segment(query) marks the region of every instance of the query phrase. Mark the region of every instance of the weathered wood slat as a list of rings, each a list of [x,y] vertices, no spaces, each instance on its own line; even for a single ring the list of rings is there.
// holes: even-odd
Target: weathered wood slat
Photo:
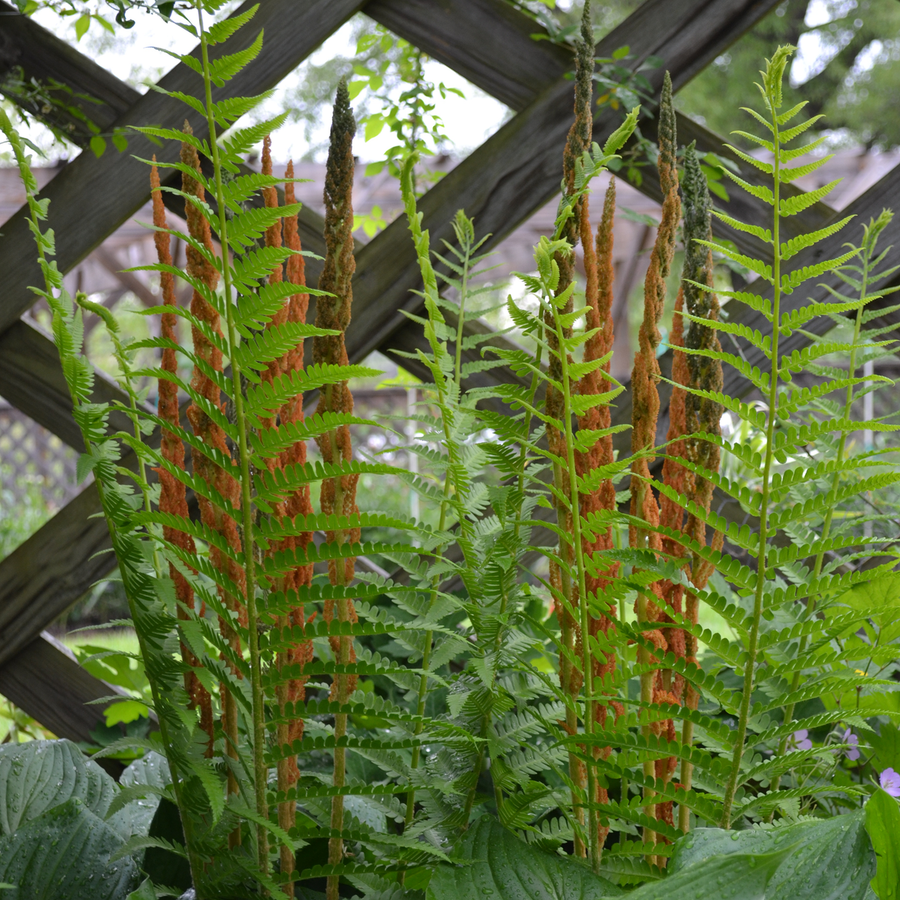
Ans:
[[[87,487],[40,529],[0,563],[0,666],[34,638],[44,628],[67,609],[97,580],[107,574],[116,563],[110,549],[110,540],[105,518],[90,518],[100,507],[96,486],[92,484]]]
[[[561,151],[572,117],[572,82],[560,78],[427,193],[419,204],[434,247],[443,239],[453,241],[452,217],[460,207],[474,217],[480,233],[494,235],[486,246],[495,244],[557,192],[562,173]],[[629,64],[637,65],[651,55],[661,55],[675,82],[683,85],[686,71],[693,73],[717,55],[753,21],[775,5],[775,0],[703,0],[647,0],[636,12],[598,44],[597,55],[607,56],[618,47],[628,44],[633,57]],[[401,309],[420,310],[420,300],[410,293],[418,284],[418,268],[404,221],[398,219],[360,252],[354,288],[354,315],[347,337],[348,354],[358,359],[374,348],[389,346],[393,335],[407,323]],[[595,118],[595,133],[602,137],[619,124],[620,114],[603,107]],[[660,88],[664,69],[653,70],[650,79],[654,92]],[[736,23],[732,32],[727,27],[728,21]]]
[[[84,449],[80,431],[73,418],[71,396],[64,378],[56,347],[48,335],[25,321],[19,320],[0,335],[0,395],[67,444],[80,452]],[[127,402],[127,396],[109,376],[97,370],[93,398],[98,402],[120,401]],[[127,418],[116,413],[111,421],[115,428],[127,427]]]
[[[135,133],[129,140],[128,153],[98,158],[87,152],[62,169],[41,194],[51,199],[48,224],[57,233],[57,262],[62,270],[70,269],[140,207],[149,197],[147,167],[132,155],[148,158],[154,151],[161,161],[175,160],[179,148],[170,141],[160,148]],[[275,85],[362,5],[365,0],[307,0],[304,14],[299,15],[296,0],[263,0],[253,23],[216,50],[221,53],[237,51],[252,42],[261,28],[266,30],[266,50],[238,76],[213,93],[216,99],[239,95],[255,95]],[[0,268],[4,273],[4,292],[0,300],[0,332],[9,326],[35,301],[27,286],[39,283],[40,275],[24,213],[20,211],[5,224],[0,248]],[[183,103],[151,90],[115,121],[117,127],[154,124],[178,128],[186,118],[198,136],[206,136],[205,120]],[[199,84],[198,75],[180,63],[159,82],[165,90],[197,91]],[[253,5],[248,1],[240,9]]]
[[[77,741],[92,742],[91,731],[105,721],[103,713],[113,700],[103,704],[93,704],[92,701],[113,695],[128,696],[124,690],[101,681],[82,668],[68,649],[49,634],[44,633],[30,643],[0,668],[0,693],[58,737]]]
[[[365,13],[467,78],[482,89],[518,112],[524,109],[543,91],[573,68],[572,51],[549,40],[535,41],[530,35],[543,33],[538,24],[503,0],[372,0],[365,8]],[[712,151],[739,163],[739,158],[724,147],[725,140],[683,114],[676,113],[679,142],[685,145],[694,141],[701,152]],[[729,202],[716,201],[720,209],[733,217],[755,224],[767,222],[768,206],[738,190],[730,190]],[[834,211],[820,202],[787,223],[788,236],[820,228]],[[764,257],[769,255],[768,248],[751,235],[733,229],[717,221],[715,226],[718,233],[736,243],[743,251]],[[658,202],[662,200],[657,179],[650,176],[635,188]],[[644,106],[642,127],[647,134],[655,134],[655,110]],[[747,21],[746,17],[735,21],[728,40],[736,40]],[[675,81],[676,90],[690,78],[688,66]],[[752,183],[761,183],[757,171],[752,169],[743,176]],[[789,185],[788,191],[795,194],[798,189]],[[759,17],[758,9],[751,16]]]

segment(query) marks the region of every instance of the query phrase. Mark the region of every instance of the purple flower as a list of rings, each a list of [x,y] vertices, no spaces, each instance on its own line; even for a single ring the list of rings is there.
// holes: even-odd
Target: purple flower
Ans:
[[[852,733],[851,729],[847,728],[840,736],[841,743],[848,745],[848,749],[844,749],[844,753],[848,760],[854,761],[860,758],[860,752],[858,748],[859,740],[858,736]]]
[[[896,797],[900,797],[900,775],[892,768],[887,768],[880,774],[880,785],[883,790],[891,796]]]
[[[795,731],[788,741],[788,750],[807,750],[812,748],[812,743],[808,736],[808,729],[800,729]]]

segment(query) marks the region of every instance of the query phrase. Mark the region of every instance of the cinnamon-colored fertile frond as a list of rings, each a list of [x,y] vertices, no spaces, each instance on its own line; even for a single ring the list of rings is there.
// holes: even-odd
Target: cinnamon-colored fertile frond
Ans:
[[[275,691],[284,721],[278,725],[276,738],[280,746],[291,745],[303,737],[304,721],[297,713],[297,705],[305,701],[305,689],[308,675],[284,681]],[[296,214],[282,219],[284,245],[294,253],[286,262],[285,275],[288,283],[305,286],[305,274]],[[279,670],[302,668],[314,658],[312,640],[300,640],[277,655],[276,665]],[[304,484],[288,495],[276,512],[293,520],[298,515],[306,516],[312,514],[309,486]],[[278,321],[305,323],[308,304],[308,294],[301,292],[291,296],[278,316]],[[300,776],[295,755],[279,759],[277,770],[278,790],[286,792],[296,786]],[[283,586],[286,596],[312,583],[313,565],[297,566],[284,577]],[[279,410],[281,427],[303,422],[303,394],[288,399]],[[298,602],[285,616],[280,616],[276,625],[286,630],[296,626],[302,630],[317,615],[314,610],[307,620],[302,603]],[[299,340],[277,363],[280,373],[300,372],[303,367],[303,341]],[[278,468],[292,465],[305,465],[307,458],[305,441],[297,441],[280,454]],[[296,803],[293,799],[278,804],[278,824],[288,833],[296,824]],[[306,547],[312,540],[312,533],[303,533],[285,539],[277,549],[288,551]],[[296,868],[294,848],[281,846],[281,873],[291,874]],[[294,173],[293,162],[289,160],[286,171],[285,205],[295,204]],[[293,896],[293,884],[283,885],[288,896]],[[271,196],[266,196],[266,205],[273,205]],[[270,194],[277,196],[273,187]]]
[[[615,185],[612,177],[605,198],[603,214],[595,243],[592,234],[583,233],[587,277],[586,304],[589,310],[586,324],[587,330],[600,329],[585,343],[584,360],[600,359],[611,350],[614,337],[611,312],[613,285],[612,251],[615,202]],[[586,475],[595,469],[614,463],[612,435],[606,435],[584,452],[576,452],[576,465],[580,475]],[[594,512],[616,509],[615,485],[607,478],[590,494],[581,496],[582,517]],[[610,362],[584,376],[578,384],[579,394],[596,395],[608,392],[612,386],[609,377]],[[590,408],[578,421],[579,431],[608,429],[611,424],[611,409],[606,403]],[[598,551],[611,549],[613,545],[612,528],[607,528],[597,534],[593,541],[585,539],[585,551],[589,556]],[[600,594],[617,574],[617,567],[613,567],[605,576],[588,574],[587,587],[589,594]],[[596,626],[605,633],[609,631],[610,623],[605,615],[596,620]],[[616,661],[609,655],[604,668],[596,674],[604,675],[613,670]]]
[[[191,706],[199,710],[201,727],[207,736],[207,755],[211,756],[214,730],[210,695],[200,682],[194,670],[200,664],[188,646],[181,643],[182,658],[189,668],[184,674],[184,682]],[[155,246],[159,263],[164,266],[173,266],[170,242],[155,155],[151,172],[151,184]],[[185,484],[161,466],[156,470],[160,479],[159,510],[189,520]],[[177,384],[161,377],[158,381],[158,416],[176,429],[181,427]],[[188,610],[194,609],[195,601],[193,587],[175,565],[170,563],[169,572],[174,583],[179,618],[188,619]],[[161,434],[161,455],[177,469],[185,469],[185,452],[182,437],[163,427]],[[190,535],[166,525],[163,529],[163,538],[192,556],[196,551],[194,540]],[[174,276],[170,271],[160,271],[163,305],[174,309],[177,305]],[[161,319],[161,337],[177,343],[177,316],[174,312],[163,312]],[[174,349],[167,347],[162,352],[161,370],[177,375],[177,357]]]
[[[632,378],[633,415],[632,448],[635,453],[648,450],[655,444],[657,424],[660,406],[657,385],[660,373],[656,354],[661,338],[658,325],[663,312],[666,293],[666,281],[671,267],[681,210],[675,161],[676,135],[670,76],[666,73],[662,94],[659,118],[659,176],[664,198],[661,220],[645,280],[644,293],[644,313],[638,336],[639,342]],[[649,463],[646,457],[636,461],[633,466],[631,513],[653,526],[658,523],[658,507],[648,484]],[[632,546],[649,540],[651,545],[659,542],[650,534],[640,539],[632,526]]]
[[[353,226],[352,194],[354,171],[352,144],[356,125],[350,106],[346,83],[342,80],[338,87],[330,136],[330,146],[327,160],[324,197],[326,211],[325,220],[325,235],[326,251],[322,274],[319,280],[319,289],[335,295],[317,298],[317,325],[343,333],[349,325],[352,299],[352,279],[355,269],[352,232]],[[313,353],[315,362],[340,364],[346,355],[343,349],[344,340],[342,335],[315,338]]]
[[[660,521],[660,509],[650,484],[650,460],[646,453],[655,446],[660,402],[658,387],[660,371],[657,359],[657,351],[661,338],[659,326],[666,298],[666,282],[671,268],[681,211],[675,153],[676,147],[675,118],[672,103],[671,80],[666,72],[661,98],[659,117],[659,150],[658,167],[663,199],[662,215],[645,280],[643,317],[638,334],[638,345],[632,377],[632,450],[638,456],[632,464],[631,495],[631,515],[635,521],[629,528],[630,547],[660,552],[662,545],[657,528]],[[643,631],[644,646],[639,652],[639,659],[645,665],[653,666],[669,648],[664,627],[648,628],[657,622],[662,626],[670,617],[664,612],[665,602],[681,599],[666,595],[666,583],[655,583],[636,600],[636,612]],[[672,692],[671,671],[655,669],[641,674],[641,696],[653,703],[677,701]],[[666,803],[653,803],[654,791],[645,785],[646,813],[666,822],[672,813]],[[656,761],[655,776],[666,782],[675,769],[675,757]],[[673,732],[674,726],[670,719],[653,724],[651,730],[659,736]],[[651,832],[645,831],[645,840],[651,840]]]
[[[237,509],[240,505],[240,486],[236,479],[204,453],[192,446],[191,456],[194,474],[213,487]],[[233,596],[219,589],[225,606],[237,613],[238,621],[246,627],[247,617],[245,604],[246,576],[244,568],[213,544],[210,548],[210,561],[215,568],[226,573],[238,589],[239,596]],[[195,435],[204,444],[230,458],[231,454],[224,430],[197,403],[191,403],[187,415]],[[241,552],[241,539],[237,524],[233,518],[205,497],[198,495],[202,522],[223,537],[234,551]],[[203,284],[210,294],[217,288],[219,275],[216,269],[199,251],[187,244],[187,274]],[[223,683],[220,688],[227,753],[233,758],[237,758],[238,728],[236,701]],[[199,327],[192,326],[193,351],[196,358],[214,371],[221,372],[223,368],[222,351]],[[190,236],[212,255],[214,251],[209,223],[194,203],[186,202],[185,211]],[[215,408],[222,409],[221,393],[218,384],[202,365],[195,364],[191,382],[192,389]],[[222,335],[219,313],[201,291],[194,289],[191,301],[191,313],[217,335]],[[205,202],[205,189],[200,181],[183,171],[182,190]],[[200,172],[200,161],[195,147],[184,141],[181,152],[181,162],[189,169]],[[221,634],[240,653],[240,639],[228,619],[219,616]],[[239,792],[237,777],[229,774],[228,790],[232,795]],[[240,672],[232,666],[235,676],[240,678]],[[185,122],[185,132],[190,134],[190,126]],[[239,842],[239,832],[235,832],[234,842]]]
[[[282,226],[280,218],[267,228],[265,234],[265,246],[272,248],[282,248]],[[271,138],[267,135],[264,139],[263,145],[261,174],[272,176]],[[269,362],[262,374],[263,381],[271,384],[283,370],[283,360],[279,358]],[[285,323],[288,317],[288,301],[284,301],[280,310],[267,322],[267,329],[277,327]],[[273,209],[278,208],[278,194],[275,186],[266,186],[262,191],[265,207]],[[276,284],[282,282],[283,270],[282,264],[279,263],[269,275],[269,284]],[[264,428],[273,428],[275,424],[275,417],[261,419]],[[270,470],[274,468],[274,460],[267,460]]]

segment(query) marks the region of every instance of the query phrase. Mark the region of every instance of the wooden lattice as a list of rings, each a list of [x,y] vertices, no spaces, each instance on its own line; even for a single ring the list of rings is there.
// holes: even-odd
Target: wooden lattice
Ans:
[[[550,41],[533,41],[536,24],[503,0],[261,0],[255,23],[267,31],[262,55],[226,88],[229,95],[254,95],[274,86],[352,15],[362,11],[509,106],[517,115],[424,196],[420,205],[435,245],[453,238],[450,222],[462,206],[495,245],[556,193],[561,177],[561,151],[572,114],[572,86],[564,75],[572,66],[569,52]],[[62,736],[85,739],[102,706],[83,707],[85,700],[110,694],[109,687],[90,677],[40,633],[114,564],[110,554],[94,555],[110,545],[103,520],[90,517],[100,509],[95,489],[89,486],[0,566],[0,691]],[[34,299],[27,286],[39,282],[30,233],[20,212],[6,224],[0,243],[0,271],[4,272],[0,309],[0,395],[76,450],[81,445],[55,351],[45,335],[20,319]],[[665,64],[650,76],[655,92],[667,68],[677,91],[776,5],[779,0],[648,0],[596,47],[600,58],[627,44],[635,67],[654,54]],[[59,171],[43,193],[51,199],[50,224],[56,231],[59,268],[69,272],[145,202],[149,195],[146,168],[130,155],[149,156],[151,147],[134,137],[127,154],[99,159],[86,152]],[[0,0],[3,61],[44,82],[51,78],[99,101],[84,108],[101,130],[153,123],[179,127],[185,107],[152,90],[143,96]],[[370,243],[358,246],[353,319],[346,343],[351,362],[373,351],[421,347],[421,335],[400,310],[418,310],[418,266],[403,222],[398,220]],[[900,175],[893,171],[842,212],[866,220],[885,206],[900,208]],[[683,115],[677,122],[680,142],[696,141],[699,150],[722,152],[722,140]],[[834,210],[821,203],[786,221],[793,233],[821,228],[835,217]],[[763,208],[739,191],[722,208],[743,221],[763,224]],[[322,252],[322,219],[307,208],[301,214],[301,237],[307,249]],[[193,74],[181,64],[160,81],[167,90],[194,91]],[[751,236],[722,228],[725,236],[751,255],[765,259],[767,249]],[[606,135],[618,122],[618,114],[604,106],[598,110],[593,132]],[[117,385],[101,376],[96,391],[100,400],[120,397]],[[813,258],[837,255],[840,236],[817,245]],[[745,395],[750,388],[731,372],[725,386],[731,395]],[[246,29],[225,45],[224,52],[234,52],[257,32]],[[71,118],[74,138],[85,144],[90,133]],[[885,243],[899,243],[900,219],[895,219]],[[759,328],[751,312],[741,309],[732,316]],[[620,403],[614,421],[630,420],[630,407]],[[763,363],[755,349],[743,347],[744,356],[753,364]],[[196,114],[191,124],[197,134],[205,137],[205,124]],[[652,197],[659,187],[646,178],[641,188]],[[167,160],[177,151],[172,147],[154,151]],[[309,264],[306,273],[314,284],[319,272]],[[652,109],[643,130],[653,136]],[[756,180],[742,163],[743,178]]]

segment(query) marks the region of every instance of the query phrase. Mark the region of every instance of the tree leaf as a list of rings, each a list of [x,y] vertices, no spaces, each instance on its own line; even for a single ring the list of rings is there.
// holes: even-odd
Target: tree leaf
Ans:
[[[438,865],[427,889],[426,900],[469,900],[488,896],[493,900],[603,900],[624,895],[622,890],[606,880],[594,875],[584,865],[536,849],[521,841],[492,818],[485,816],[472,825],[459,850],[459,856],[474,861],[471,865],[458,866]]]
[[[138,873],[134,860],[128,856],[109,864],[109,857],[123,845],[122,838],[78,799],[74,798],[27,822],[12,834],[0,839],[0,879],[17,886],[17,892],[3,895],[10,900],[60,900],[124,900],[136,884]]]
[[[877,856],[877,872],[870,883],[879,900],[898,900],[900,896],[900,807],[895,799],[880,788],[868,801],[865,808],[865,825]]]

